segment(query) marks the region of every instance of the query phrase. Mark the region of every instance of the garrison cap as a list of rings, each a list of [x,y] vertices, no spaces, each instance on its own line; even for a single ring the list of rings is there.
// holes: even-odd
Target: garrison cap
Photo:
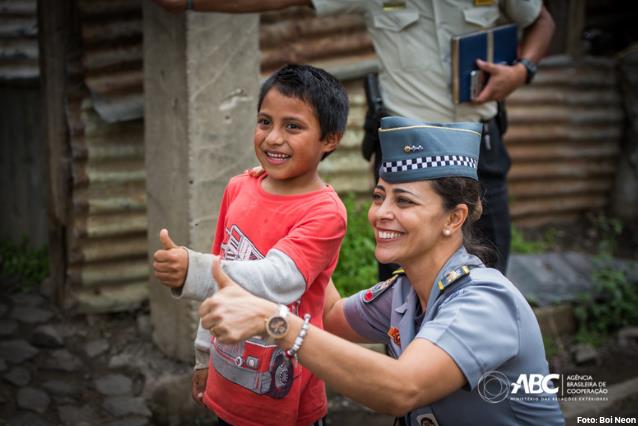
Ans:
[[[395,116],[382,118],[379,134],[382,155],[382,159],[379,173],[380,178],[392,183],[405,182],[451,177],[467,177],[478,181],[477,166],[479,154],[482,127],[481,123],[460,122],[456,123],[427,123],[407,118]]]

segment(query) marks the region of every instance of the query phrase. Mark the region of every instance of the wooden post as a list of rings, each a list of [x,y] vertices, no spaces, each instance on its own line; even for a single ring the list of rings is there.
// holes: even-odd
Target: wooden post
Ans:
[[[252,143],[253,127],[259,88],[258,16],[245,14],[233,15],[190,12],[173,16],[150,1],[144,1],[145,152],[148,230],[148,254],[150,263],[154,251],[160,247],[158,237],[161,228],[168,228],[174,241],[201,252],[209,252],[214,234],[217,212],[228,179],[255,164],[254,149]],[[189,362],[193,361],[193,339],[198,323],[197,304],[183,300],[178,302],[152,275],[149,280],[149,293],[154,342],[167,355]]]
[[[566,49],[568,54],[575,60],[579,60],[583,54],[583,45],[582,36],[585,24],[586,8],[585,0],[570,0],[568,9],[567,26],[568,28],[567,32]]]
[[[42,92],[43,134],[45,139],[49,182],[47,196],[49,236],[49,290],[54,304],[62,305],[65,298],[67,259],[66,231],[68,222],[68,211],[70,203],[70,160],[69,137],[66,115],[67,76],[66,67],[67,59],[71,44],[71,35],[74,27],[75,5],[73,0],[58,0],[54,1],[38,0],[38,24],[40,71]]]

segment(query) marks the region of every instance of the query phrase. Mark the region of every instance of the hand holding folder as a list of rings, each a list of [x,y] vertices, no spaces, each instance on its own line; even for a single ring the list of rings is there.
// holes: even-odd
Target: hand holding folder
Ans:
[[[517,27],[514,23],[468,34],[452,37],[452,96],[455,104],[472,101],[480,92],[488,77],[481,71],[476,63],[478,59],[497,64],[513,64],[517,56]]]

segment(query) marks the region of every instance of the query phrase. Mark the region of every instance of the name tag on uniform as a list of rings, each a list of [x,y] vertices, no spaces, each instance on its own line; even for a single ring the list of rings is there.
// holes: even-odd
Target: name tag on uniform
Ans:
[[[433,413],[427,413],[429,414],[425,414],[418,416],[417,415],[416,421],[417,419],[417,424],[421,426],[439,426],[439,424],[436,418]]]
[[[386,12],[406,9],[406,2],[402,0],[390,0],[392,1],[387,1],[383,2],[383,10]]]
[[[496,0],[474,0],[474,6],[491,6],[496,4]]]

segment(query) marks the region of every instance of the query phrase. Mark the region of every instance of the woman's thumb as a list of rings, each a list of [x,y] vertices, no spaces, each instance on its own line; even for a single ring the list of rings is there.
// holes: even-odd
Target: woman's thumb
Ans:
[[[212,266],[212,275],[215,282],[217,282],[219,290],[223,289],[230,286],[235,285],[235,284],[230,278],[223,270],[221,266],[221,261],[218,256],[214,256]]]

